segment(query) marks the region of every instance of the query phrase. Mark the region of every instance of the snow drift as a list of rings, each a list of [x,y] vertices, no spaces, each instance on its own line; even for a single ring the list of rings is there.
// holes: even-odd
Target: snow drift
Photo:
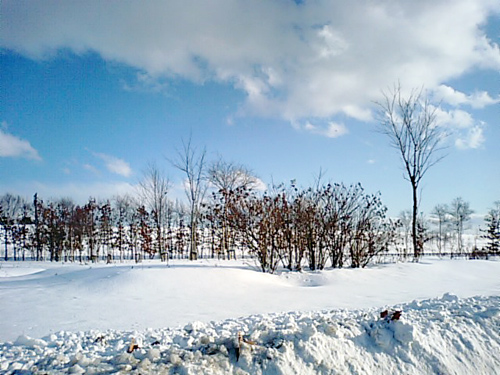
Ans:
[[[3,343],[0,347],[0,370],[9,374],[20,373],[44,373],[48,374],[85,373],[89,374],[118,372],[136,374],[250,374],[254,375],[303,374],[372,374],[376,373],[427,374],[494,374],[500,367],[500,296],[461,298],[447,293],[440,298],[413,302],[392,307],[403,312],[401,318],[393,320],[389,316],[381,318],[380,309],[356,310],[339,310],[258,315],[209,323],[193,322],[179,329],[151,329],[139,331],[115,331],[59,332],[40,339],[21,336],[14,342]]]

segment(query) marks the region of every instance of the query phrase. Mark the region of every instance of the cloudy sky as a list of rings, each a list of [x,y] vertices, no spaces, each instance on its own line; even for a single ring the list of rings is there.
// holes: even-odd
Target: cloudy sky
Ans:
[[[436,205],[462,195],[478,213],[484,213],[500,195],[500,0],[385,0],[321,1],[264,0],[76,1],[1,1],[0,64],[0,194],[8,191],[29,197],[36,192],[44,198],[66,196],[83,201],[91,195],[103,198],[133,190],[147,165],[154,162],[173,180],[174,190],[181,190],[182,178],[169,162],[189,136],[198,147],[206,147],[209,159],[221,158],[248,166],[267,184],[295,179],[304,187],[311,184],[321,168],[332,182],[361,183],[368,192],[379,192],[392,215],[411,207],[411,190],[403,175],[397,151],[390,148],[388,139],[377,131],[376,105],[383,93],[399,82],[405,91],[421,87],[437,109],[437,122],[448,131],[446,158],[430,170],[423,181],[421,209],[427,213]]]

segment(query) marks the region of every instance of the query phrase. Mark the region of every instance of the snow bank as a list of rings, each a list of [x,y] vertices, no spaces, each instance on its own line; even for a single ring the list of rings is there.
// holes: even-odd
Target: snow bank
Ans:
[[[255,271],[242,261],[174,261],[169,265],[153,261],[137,265],[128,263],[108,265],[102,264],[85,265],[38,262],[0,263],[0,269],[9,270],[10,277],[0,277],[0,324],[0,341],[15,341],[20,334],[38,338],[60,331],[119,330],[138,330],[183,326],[192,321],[218,321],[256,314],[278,313],[292,311],[318,311],[338,309],[364,309],[438,297],[449,292],[463,298],[478,296],[500,296],[500,261],[445,260],[425,258],[418,263],[402,263],[375,265],[365,269],[340,269],[309,272],[283,272],[273,275]],[[44,268],[42,272],[30,273],[35,268]]]
[[[153,329],[138,331],[113,331],[61,332],[39,339],[21,336],[14,342],[0,343],[0,371],[8,374],[36,372],[51,374],[76,373],[111,373],[116,372],[136,374],[264,374],[268,375],[291,374],[365,374],[384,373],[419,374],[425,373],[468,374],[494,374],[500,367],[500,296],[461,298],[447,293],[440,298],[413,302],[392,307],[403,312],[400,320],[390,320],[391,314],[384,318],[380,317],[380,309],[358,310],[335,310],[319,312],[294,312],[279,314],[258,315],[209,323],[193,322],[180,329]],[[137,348],[129,353],[132,342]]]

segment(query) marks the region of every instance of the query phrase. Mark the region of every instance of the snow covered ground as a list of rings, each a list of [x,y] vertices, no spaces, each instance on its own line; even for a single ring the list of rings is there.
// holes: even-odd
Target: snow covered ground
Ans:
[[[155,261],[136,264],[91,265],[18,262],[0,262],[0,373],[122,373],[237,374],[323,374],[350,373],[367,374],[390,373],[423,374],[495,374],[500,368],[500,261],[441,260],[427,257],[419,263],[402,263],[378,265],[363,269],[347,269],[297,273],[283,272],[277,275],[262,274],[245,261],[174,261],[168,266]],[[380,318],[380,312],[387,308],[402,311],[401,319]],[[131,353],[126,353],[133,339],[138,347]],[[238,342],[239,331],[244,337]]]

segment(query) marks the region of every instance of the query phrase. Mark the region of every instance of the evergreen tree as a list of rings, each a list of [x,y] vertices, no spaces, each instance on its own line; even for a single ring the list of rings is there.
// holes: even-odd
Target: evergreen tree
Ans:
[[[490,254],[500,254],[500,201],[497,201],[494,203],[495,207],[491,209],[485,217],[485,221],[487,225],[487,229],[482,231],[486,234],[480,236],[487,240],[487,244],[484,249]]]

